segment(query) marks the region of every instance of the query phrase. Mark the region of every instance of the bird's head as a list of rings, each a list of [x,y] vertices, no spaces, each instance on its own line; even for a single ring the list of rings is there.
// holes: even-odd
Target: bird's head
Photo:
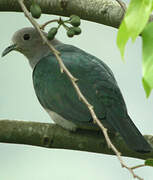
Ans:
[[[10,52],[14,50],[17,51],[21,52],[22,54],[26,55],[30,53],[32,49],[37,48],[37,47],[40,48],[43,44],[42,40],[39,34],[35,29],[31,27],[26,27],[28,28],[24,28],[19,30],[15,32],[12,38],[12,45],[11,45],[4,50],[2,54],[2,56],[4,56]]]
[[[15,32],[12,38],[12,44],[3,51],[2,56],[2,57],[6,55],[10,52],[14,50],[19,52],[26,56],[31,64],[30,60],[31,61],[32,61],[32,65],[33,63],[36,64],[33,61],[35,61],[39,59],[44,56],[50,51],[47,45],[43,43],[42,39],[40,35],[37,30],[31,27],[25,27],[27,28],[23,28]],[[55,46],[59,44],[60,42],[57,40],[55,39],[51,41],[51,42],[54,47],[55,44]],[[47,33],[43,32],[46,37],[47,35]]]

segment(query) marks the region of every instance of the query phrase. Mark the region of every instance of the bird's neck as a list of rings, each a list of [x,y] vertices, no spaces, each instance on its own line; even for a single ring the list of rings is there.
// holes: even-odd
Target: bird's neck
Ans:
[[[29,53],[27,57],[29,61],[29,63],[32,69],[34,69],[35,65],[45,56],[46,56],[50,53],[52,53],[48,46],[45,44],[44,43],[41,47],[41,49],[39,48],[38,50],[36,46],[34,49],[33,47],[34,51],[31,56]],[[62,42],[61,42],[56,39],[55,39],[51,41],[51,44],[56,47],[58,45],[62,44]],[[26,54],[25,55],[26,57]]]

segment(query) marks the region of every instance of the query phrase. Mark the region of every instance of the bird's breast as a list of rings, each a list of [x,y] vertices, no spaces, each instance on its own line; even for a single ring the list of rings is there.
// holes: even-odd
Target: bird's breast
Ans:
[[[57,124],[65,129],[72,131],[76,131],[77,127],[77,125],[72,122],[67,120],[55,112],[48,109],[46,109],[47,112],[53,121]]]

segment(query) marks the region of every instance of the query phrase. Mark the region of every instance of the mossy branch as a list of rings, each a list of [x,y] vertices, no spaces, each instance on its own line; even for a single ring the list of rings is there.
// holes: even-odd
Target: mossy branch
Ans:
[[[40,6],[42,10],[42,13],[47,14],[51,14],[63,16],[70,16],[71,14],[75,14],[79,16],[82,19],[95,22],[106,25],[114,27],[118,27],[124,15],[124,11],[121,7],[117,1],[113,0],[37,0],[37,2]],[[11,11],[20,12],[22,11],[18,3],[18,0],[0,0],[0,11]],[[32,0],[27,0],[23,2],[25,3],[26,7],[30,8],[30,7]]]
[[[49,123],[29,122],[24,121],[6,120],[0,120],[0,142],[8,143],[23,144],[31,145],[35,146],[39,146],[48,148],[67,149],[83,151],[99,153],[105,154],[114,155],[114,154],[111,149],[108,148],[107,144],[103,135],[100,130],[99,132],[79,130],[76,132],[71,132],[64,129],[57,125]],[[111,138],[112,142],[118,149],[122,154],[124,156],[142,159],[146,159],[151,158],[153,157],[153,152],[151,153],[145,154],[141,154],[130,150],[126,145],[120,136],[118,135],[114,136],[114,134]],[[151,145],[153,148],[153,136],[149,135],[148,135],[144,137],[146,138],[146,139]]]

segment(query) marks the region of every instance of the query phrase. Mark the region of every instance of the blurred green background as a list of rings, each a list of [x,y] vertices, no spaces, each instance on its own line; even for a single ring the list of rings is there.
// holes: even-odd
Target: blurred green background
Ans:
[[[121,168],[119,161],[114,156],[92,153],[67,150],[49,149],[24,145],[19,145],[0,143],[0,180],[55,180],[97,180],[101,179],[106,180],[111,180],[115,179],[120,180],[131,180],[132,178],[130,174],[127,170]],[[151,95],[149,99],[146,99],[141,80],[142,75],[141,60],[141,38],[137,39],[135,44],[129,42],[126,48],[125,59],[125,64],[121,59],[119,52],[116,45],[116,40],[117,30],[113,28],[90,22],[82,21],[81,27],[83,32],[81,35],[73,38],[68,38],[64,30],[61,30],[56,37],[65,43],[74,45],[96,56],[109,65],[114,73],[124,97],[130,115],[136,125],[143,134],[153,134],[153,95]],[[35,95],[32,83],[32,72],[27,60],[24,56],[16,52],[13,52],[0,60],[0,119],[20,120],[46,122],[52,122],[50,118],[40,105]],[[0,32],[1,37],[0,50],[1,53],[11,42],[12,34],[17,30],[31,25],[22,13],[2,13],[1,11],[0,18],[1,25]],[[136,171],[140,176],[145,178],[145,180],[153,180],[153,169],[149,167],[141,168]],[[128,165],[132,166],[143,163],[144,161],[130,158],[124,158]],[[40,24],[56,16],[41,15]]]

